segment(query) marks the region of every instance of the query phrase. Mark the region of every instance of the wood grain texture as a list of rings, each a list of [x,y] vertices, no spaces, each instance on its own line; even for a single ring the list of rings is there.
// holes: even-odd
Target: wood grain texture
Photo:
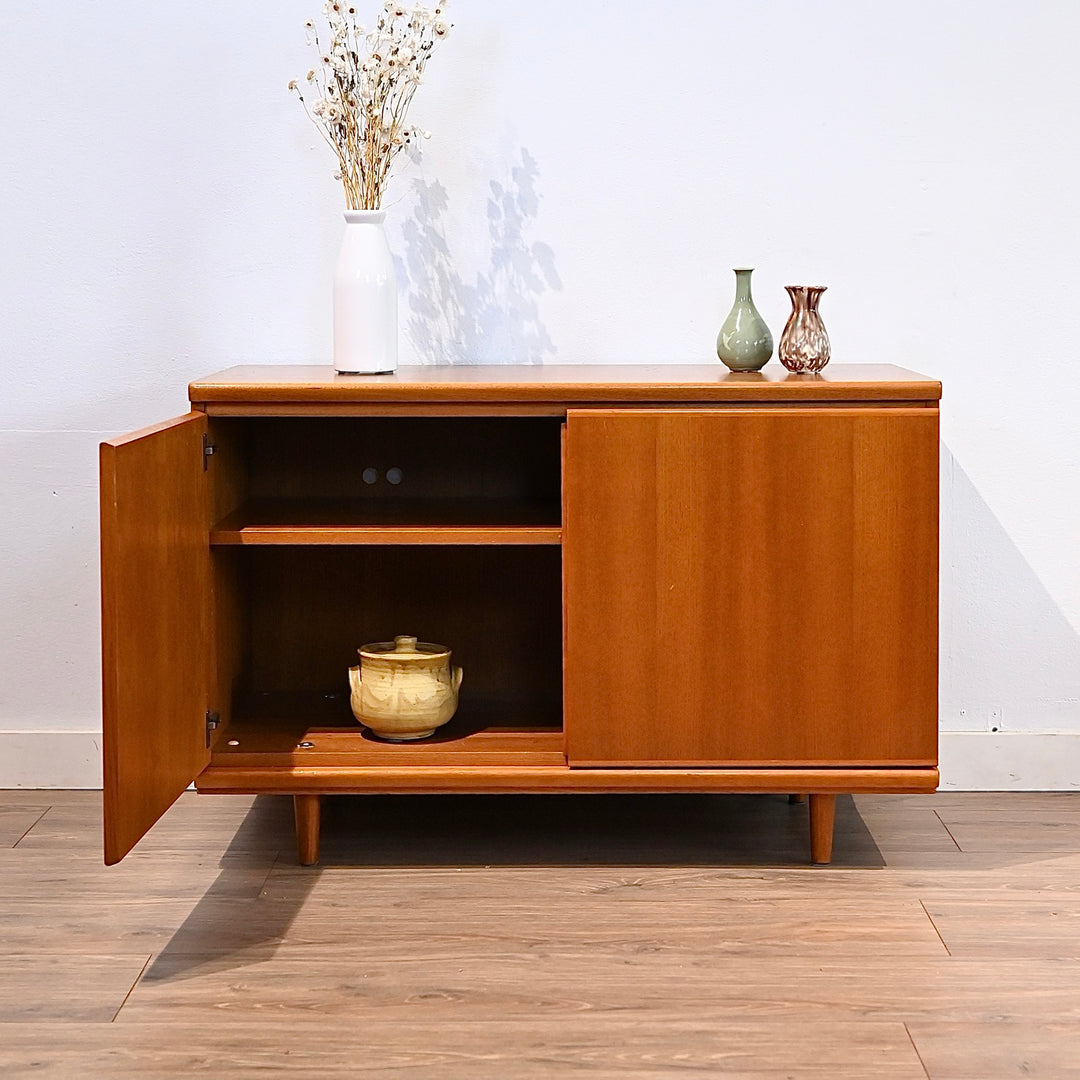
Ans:
[[[200,792],[268,792],[284,793],[333,791],[441,793],[616,792],[786,792],[794,785],[811,792],[846,793],[864,791],[934,791],[938,781],[937,769],[689,768],[639,769],[538,766],[529,764],[453,766],[434,763],[404,766],[350,764],[307,766],[229,766],[227,757],[220,756],[195,778]]]
[[[831,1022],[904,1021],[963,1023],[1025,1022],[1078,1025],[1076,970],[1055,972],[1052,966],[957,961],[919,953],[909,958],[888,951],[893,977],[886,977],[884,962],[869,965],[849,955],[834,962],[823,947],[817,955],[772,956],[700,951],[698,943],[626,943],[622,950],[579,943],[524,942],[519,952],[511,952],[513,938],[498,925],[488,942],[436,933],[425,939],[424,964],[399,928],[365,948],[351,932],[335,956],[333,946],[282,945],[250,957],[248,976],[238,987],[235,968],[214,965],[212,954],[171,958],[143,983],[121,1013],[123,1023],[195,1020],[215,999],[240,1023],[270,1012],[296,1023],[313,1014],[342,1023],[362,1012],[377,1023],[408,1023],[420,1004],[466,1023],[497,1015],[509,1022],[539,1018],[581,1029],[618,1013],[645,1022],[684,1017],[721,1025],[750,1021],[809,1023],[817,1015]],[[197,982],[180,978],[196,960],[204,965]],[[427,996],[438,985],[446,987],[442,1000]],[[358,978],[356,960],[360,949],[365,963]],[[779,982],[785,977],[792,981],[787,993]],[[833,938],[834,951],[849,944]]]
[[[309,867],[318,862],[319,856],[321,805],[321,797],[317,795],[296,795],[293,800],[299,865]]]
[[[468,708],[430,738],[413,743],[392,743],[375,738],[350,717],[347,703],[333,703],[348,716],[348,726],[331,726],[317,721],[318,715],[331,711],[324,702],[321,709],[283,706],[273,710],[264,704],[253,713],[235,721],[215,749],[211,764],[225,768],[248,767],[310,768],[324,766],[392,766],[411,765],[434,766],[534,765],[566,767],[561,729],[536,730],[524,725],[519,728],[500,727],[500,714]],[[511,720],[528,719],[514,716]]]
[[[937,416],[934,410],[716,410],[681,410],[570,411],[563,516],[568,657],[589,656],[588,665],[567,664],[565,711],[568,756],[573,765],[650,764],[934,765],[937,757]]]
[[[825,794],[809,794],[809,814],[811,861],[816,865],[825,865],[831,861],[834,835],[836,796]]]
[[[777,795],[481,799],[404,796],[328,799],[320,868],[302,868],[295,862],[291,799],[182,796],[142,846],[117,867],[99,861],[100,796],[92,792],[0,792],[0,811],[49,805],[17,847],[0,850],[0,1072],[5,1077],[171,1078],[199,1073],[232,1080],[277,1074],[299,1077],[377,1075],[503,1080],[507,1077],[674,1078],[691,1073],[758,1080],[895,1077],[946,1080],[1078,1076],[1080,966],[1071,911],[1080,897],[1080,847],[1038,851],[1047,822],[1076,816],[1076,794],[872,795],[836,799],[836,860],[830,868],[802,867],[807,811]],[[940,812],[956,815],[988,841],[996,819],[1007,825],[1000,848],[944,852],[919,822]],[[1023,947],[1011,955],[945,950],[980,941]],[[906,834],[908,843],[895,862],[881,853]]]
[[[1027,896],[968,899],[934,898],[927,900],[927,912],[952,955],[968,957],[998,957],[1080,961],[1080,897],[1058,895],[1046,897]]]
[[[1014,1078],[1037,1080],[1080,1080],[1080,1025],[1076,1021],[1001,1023],[991,1019],[980,1023],[946,1023],[917,1021],[909,1025],[911,1037],[931,1080],[1002,1080]]]
[[[209,496],[201,442],[207,431],[207,417],[196,412],[101,445],[101,545],[103,668],[103,738],[106,863],[115,863],[127,853],[193,779],[210,758],[205,745],[205,715],[211,666],[211,580],[208,535]]]
[[[333,1027],[303,1017],[284,1028],[267,1022],[232,1024],[140,1024],[40,1026],[14,1025],[6,1033],[11,1075],[57,1078],[168,1080],[200,1073],[226,1080],[253,1080],[260,1077],[286,1075],[292,1080],[363,1075],[448,1080],[554,1080],[586,1075],[595,1080],[674,1080],[690,1073],[744,1080],[834,1080],[845,1075],[862,1080],[926,1080],[902,1024],[812,1023],[787,1026],[749,1021],[701,1030],[700,1023],[672,1017],[651,1023],[613,1017],[593,1022],[584,1038],[562,1021],[510,1022],[491,1017],[472,1023],[428,1021],[416,1016],[408,1023],[363,1023]],[[413,1012],[424,1012],[423,1001]]]
[[[793,375],[778,364],[768,365],[761,373],[733,373],[715,363],[690,365],[650,365],[404,366],[391,376],[337,376],[330,367],[277,366],[238,366],[190,383],[189,400],[202,404],[315,403],[482,403],[555,402],[560,403],[778,401],[936,401],[942,395],[940,382],[890,365],[831,365],[815,377]]]

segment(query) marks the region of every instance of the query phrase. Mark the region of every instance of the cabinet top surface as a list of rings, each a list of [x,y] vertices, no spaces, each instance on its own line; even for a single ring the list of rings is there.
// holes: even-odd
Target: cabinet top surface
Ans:
[[[844,401],[933,401],[941,398],[941,382],[891,365],[831,365],[818,375],[795,375],[774,362],[758,373],[732,373],[718,363],[694,365],[563,365],[405,366],[388,375],[337,375],[329,366],[241,365],[191,382],[188,395],[193,403],[448,403],[566,403]]]

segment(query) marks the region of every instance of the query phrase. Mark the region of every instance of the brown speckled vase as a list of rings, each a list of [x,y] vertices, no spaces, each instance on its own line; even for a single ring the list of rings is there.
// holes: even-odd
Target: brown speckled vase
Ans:
[[[793,372],[817,372],[824,368],[831,358],[831,347],[829,338],[818,312],[818,304],[822,293],[827,289],[823,286],[786,286],[793,308],[780,339],[778,350],[779,359],[786,368]]]

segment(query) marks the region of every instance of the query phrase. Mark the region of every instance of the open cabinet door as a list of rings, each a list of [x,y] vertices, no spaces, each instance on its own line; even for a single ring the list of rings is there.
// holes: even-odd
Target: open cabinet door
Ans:
[[[208,428],[205,413],[193,413],[100,445],[103,687],[104,848],[106,865],[121,860],[207,764],[206,730],[207,684],[211,651],[209,521],[203,438]]]

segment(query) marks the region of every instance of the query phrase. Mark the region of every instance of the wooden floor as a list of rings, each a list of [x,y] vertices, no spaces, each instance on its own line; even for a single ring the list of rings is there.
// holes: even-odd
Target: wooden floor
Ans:
[[[839,800],[834,866],[806,866],[806,808],[775,796],[344,797],[330,801],[324,826],[322,865],[305,871],[295,864],[289,799],[186,795],[129,858],[112,869],[101,865],[99,793],[0,792],[0,1076],[75,1078],[377,1077],[474,1079],[740,1077],[750,1080],[977,1080],[1080,1077],[1080,794],[884,796]]]

